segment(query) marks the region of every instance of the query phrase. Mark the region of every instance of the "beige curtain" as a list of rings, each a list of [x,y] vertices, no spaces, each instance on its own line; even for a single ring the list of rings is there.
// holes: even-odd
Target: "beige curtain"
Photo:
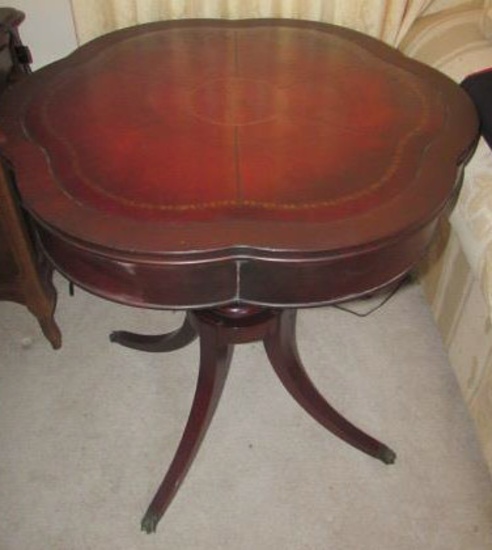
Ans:
[[[392,45],[398,45],[416,18],[432,4],[432,0],[337,0],[336,5],[336,17],[335,24],[352,28],[381,39]]]
[[[397,45],[413,21],[431,4],[433,0],[71,0],[73,15],[79,43],[83,43],[93,38],[116,29],[151,21],[180,18],[204,17],[227,18],[244,18],[279,17],[304,19],[327,22],[349,27],[382,39],[392,45]]]

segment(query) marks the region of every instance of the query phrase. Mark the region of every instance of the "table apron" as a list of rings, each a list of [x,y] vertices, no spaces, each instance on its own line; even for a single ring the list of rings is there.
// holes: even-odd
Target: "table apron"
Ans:
[[[133,306],[160,309],[199,309],[237,303],[252,304],[274,307],[306,307],[339,302],[367,294],[394,282],[408,273],[420,259],[430,242],[436,225],[435,221],[415,232],[385,245],[364,248],[349,255],[335,255],[309,260],[275,259],[233,256],[207,261],[172,262],[167,259],[160,262],[158,257],[147,261],[137,257],[133,261],[128,253],[124,259],[91,251],[89,247],[80,247],[40,227],[39,232],[41,245],[55,268],[80,287],[109,300]]]

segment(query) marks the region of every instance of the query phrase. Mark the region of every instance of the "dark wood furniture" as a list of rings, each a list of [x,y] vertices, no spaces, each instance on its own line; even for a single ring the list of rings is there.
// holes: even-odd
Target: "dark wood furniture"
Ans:
[[[51,267],[43,257],[41,251],[35,247],[34,234],[31,229],[29,221],[19,204],[14,175],[11,165],[4,157],[0,162],[0,300],[11,300],[24,305],[36,316],[44,333],[54,348],[59,348],[61,344],[61,333],[53,318],[56,299],[56,294],[51,281]],[[29,65],[31,60],[28,48],[22,44],[17,28],[25,18],[23,13],[11,8],[0,8],[0,94],[31,73]]]
[[[25,18],[24,13],[12,8],[0,8],[0,91],[31,73],[30,66],[32,61],[30,52],[27,46],[22,43],[19,32],[19,27]]]
[[[36,221],[43,248],[57,269],[81,287],[110,300],[141,307],[186,309],[186,323],[173,333],[156,337],[115,331],[111,340],[144,351],[171,351],[200,337],[200,370],[195,398],[184,434],[173,461],[142,522],[142,529],[153,532],[189,469],[222,393],[234,345],[262,339],[269,359],[284,386],[310,415],[340,438],[385,463],[394,462],[395,452],[349,423],[326,402],[309,379],[296,349],[295,318],[296,308],[334,303],[370,293],[400,279],[420,260],[439,221],[458,191],[462,168],[477,138],[477,119],[472,105],[460,88],[439,73],[409,59],[376,40],[345,29],[316,23],[282,20],[213,21],[213,20],[152,23],[110,34],[83,47],[68,58],[39,72],[23,85],[21,93],[10,94],[0,109],[0,121],[8,136],[2,152],[14,163],[24,206]]]

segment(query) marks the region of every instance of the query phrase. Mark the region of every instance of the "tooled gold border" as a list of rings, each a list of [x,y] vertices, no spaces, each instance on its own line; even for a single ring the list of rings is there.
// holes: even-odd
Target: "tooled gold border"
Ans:
[[[421,103],[422,108],[418,124],[414,126],[399,140],[394,157],[382,177],[357,192],[341,197],[326,200],[295,203],[289,202],[284,203],[249,200],[229,200],[176,204],[154,204],[136,201],[119,196],[96,185],[86,176],[73,146],[62,138],[51,125],[47,111],[50,98],[59,87],[63,85],[65,79],[61,79],[56,86],[52,86],[44,97],[48,96],[40,111],[40,116],[43,121],[45,129],[52,137],[66,148],[72,160],[72,166],[80,181],[93,191],[125,206],[149,210],[177,212],[237,207],[251,207],[259,209],[287,211],[304,210],[334,206],[353,201],[372,194],[386,184],[397,172],[406,144],[427,126],[431,111],[427,96],[423,92],[413,78],[405,78],[406,83],[412,90]],[[80,203],[68,190],[59,183],[55,177],[55,183],[63,193],[71,197],[75,202]],[[370,53],[359,47],[359,56],[366,56]],[[391,71],[403,71],[397,67],[391,66]],[[382,63],[386,64],[384,60],[380,59]]]

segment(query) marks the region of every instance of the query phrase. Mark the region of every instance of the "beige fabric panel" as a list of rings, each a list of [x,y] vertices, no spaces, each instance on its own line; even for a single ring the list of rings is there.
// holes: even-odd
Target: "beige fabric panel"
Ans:
[[[465,401],[475,424],[478,436],[489,468],[492,474],[492,325],[488,305],[480,288],[478,282],[469,266],[465,255],[455,232],[451,228],[451,234],[446,242],[446,230],[442,231],[441,239],[436,242],[421,272],[421,280],[461,389]]]
[[[95,37],[117,29],[151,21],[188,18],[252,18],[275,17],[295,18],[330,22],[334,20],[336,0],[192,0],[184,2],[183,0],[71,0],[75,24],[79,43],[83,43]]]
[[[422,15],[427,15],[440,12],[451,9],[458,8],[467,8],[465,9],[482,8],[484,0],[434,0],[430,5],[425,11]]]
[[[405,54],[440,70],[455,80],[460,81],[469,74],[492,65],[492,43],[484,35],[482,29],[482,21],[484,8],[468,10],[458,9],[422,17],[415,23],[400,44],[400,48]]]
[[[458,82],[468,75],[492,66],[492,41],[485,37],[483,30],[483,17],[487,6],[478,9],[452,10],[420,18],[401,44],[401,48],[404,53],[440,70]],[[457,205],[451,217],[451,222],[467,260],[492,312],[492,153],[485,141],[481,140],[472,159],[466,168],[463,186]]]
[[[157,20],[188,18],[256,18],[271,17],[303,19],[333,23],[351,28],[382,39],[391,44],[396,44],[407,31],[415,19],[420,15],[432,4],[434,0],[408,0],[404,3],[400,0],[305,0],[192,0],[184,2],[183,0],[71,0],[73,15],[79,43],[83,43],[93,38],[119,28]]]

